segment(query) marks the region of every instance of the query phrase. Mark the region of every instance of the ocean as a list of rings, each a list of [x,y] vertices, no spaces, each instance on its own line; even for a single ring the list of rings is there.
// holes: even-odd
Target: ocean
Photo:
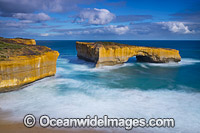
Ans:
[[[46,78],[35,82],[26,88],[16,91],[0,94],[0,109],[10,113],[9,117],[5,119],[21,121],[26,114],[33,114],[38,117],[45,114],[49,115],[50,117],[63,118],[75,118],[79,117],[84,118],[88,115],[103,117],[103,115],[108,115],[109,117],[126,118],[175,118],[175,128],[135,128],[129,132],[135,131],[138,132],[158,132],[175,133],[179,132],[184,133],[190,132],[195,133],[199,132],[200,118],[200,41],[133,41],[129,40],[111,41],[125,44],[167,48],[171,48],[179,50],[182,58],[181,62],[177,63],[168,63],[164,64],[156,63],[141,63],[137,62],[135,57],[130,58],[128,62],[121,65],[111,66],[107,66],[99,68],[95,68],[93,63],[78,59],[76,55],[76,48],[75,41],[60,40],[56,41],[48,40],[38,40],[36,45],[43,45],[59,51],[60,55],[57,61],[57,72],[55,76]],[[116,131],[122,132],[126,132],[126,130],[117,128]],[[110,129],[106,129],[105,130],[110,131]]]

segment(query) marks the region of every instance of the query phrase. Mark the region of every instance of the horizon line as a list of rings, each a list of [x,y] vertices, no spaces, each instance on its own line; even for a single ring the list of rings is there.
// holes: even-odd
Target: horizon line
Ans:
[[[105,40],[104,39],[100,40],[96,40],[82,39],[84,40],[80,39],[78,39],[74,40],[76,39],[70,40],[63,39],[63,42],[64,40],[67,41],[79,41],[79,40],[83,41],[200,41],[200,39],[198,40],[191,40],[193,39],[189,40],[191,39],[184,40],[178,39],[180,40],[147,40],[149,39],[145,40],[129,40],[131,39],[125,40],[111,40],[113,39],[109,40],[105,39]],[[43,39],[45,40],[39,39],[34,39],[37,41],[45,41],[49,39]],[[52,41],[57,41],[62,40],[62,39],[52,39]],[[50,38],[49,40],[51,40]]]

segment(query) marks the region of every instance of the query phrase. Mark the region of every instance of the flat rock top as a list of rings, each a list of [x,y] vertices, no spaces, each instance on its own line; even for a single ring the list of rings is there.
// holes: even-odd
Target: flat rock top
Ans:
[[[45,52],[52,51],[51,49],[45,46],[33,45],[20,44],[19,45],[17,41],[13,41],[6,38],[4,38],[0,37],[0,61],[5,61],[9,60],[9,57],[21,56],[34,55],[40,55],[44,53]],[[27,40],[34,40],[32,39],[24,39]],[[21,38],[20,38],[20,40],[24,40]],[[19,41],[21,42],[23,41]]]
[[[84,44],[89,46],[92,47],[96,48],[97,47],[103,47],[107,49],[110,48],[114,48],[112,49],[119,48],[127,47],[134,48],[147,48],[158,49],[173,50],[175,49],[165,48],[152,47],[142,46],[130,45],[126,44],[122,44],[114,42],[100,42],[102,41],[94,42],[78,42],[77,40],[76,44]]]

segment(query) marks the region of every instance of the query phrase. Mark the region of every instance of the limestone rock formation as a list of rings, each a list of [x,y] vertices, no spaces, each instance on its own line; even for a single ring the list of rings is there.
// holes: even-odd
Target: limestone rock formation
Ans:
[[[181,61],[181,57],[178,50],[165,48],[147,47],[130,45],[122,44],[111,42],[94,42],[90,43],[86,42],[76,42],[77,55],[79,58],[94,62],[96,63],[96,67],[104,65],[110,65],[121,64],[125,62],[127,62],[130,57],[136,56],[138,62],[139,61],[143,62],[162,63],[173,62],[177,62]]]
[[[11,39],[8,40],[12,40],[11,42],[4,38],[0,38],[0,92],[4,92],[18,89],[24,85],[35,81],[42,78],[55,75],[56,71],[56,61],[59,54],[57,51],[54,51],[49,48],[48,47],[35,45],[35,40],[29,39],[24,39],[26,40],[20,39],[20,42],[19,39],[18,39],[14,41]]]
[[[36,41],[34,39],[30,39],[16,38],[6,38],[0,37],[0,40],[4,42],[11,43],[19,44],[32,45],[36,45]]]

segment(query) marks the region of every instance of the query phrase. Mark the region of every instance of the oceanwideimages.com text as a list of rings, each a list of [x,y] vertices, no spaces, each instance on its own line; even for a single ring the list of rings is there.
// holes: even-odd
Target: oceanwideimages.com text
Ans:
[[[152,127],[150,128],[157,127],[171,128],[175,127],[175,120],[172,118],[151,118],[148,120],[147,120],[144,118],[110,118],[106,115],[102,116],[104,117],[98,117],[96,114],[93,118],[89,115],[88,115],[84,118],[51,118],[47,115],[43,115],[39,117],[38,124],[42,127],[46,128],[47,127],[58,127],[71,128],[76,127],[74,128],[79,128],[83,127],[88,128],[92,127],[93,128],[116,128],[125,128],[126,130],[130,130],[133,128],[142,127]],[[35,116],[31,114],[29,114],[25,116],[23,120],[25,126],[29,128],[34,127],[37,121]]]

